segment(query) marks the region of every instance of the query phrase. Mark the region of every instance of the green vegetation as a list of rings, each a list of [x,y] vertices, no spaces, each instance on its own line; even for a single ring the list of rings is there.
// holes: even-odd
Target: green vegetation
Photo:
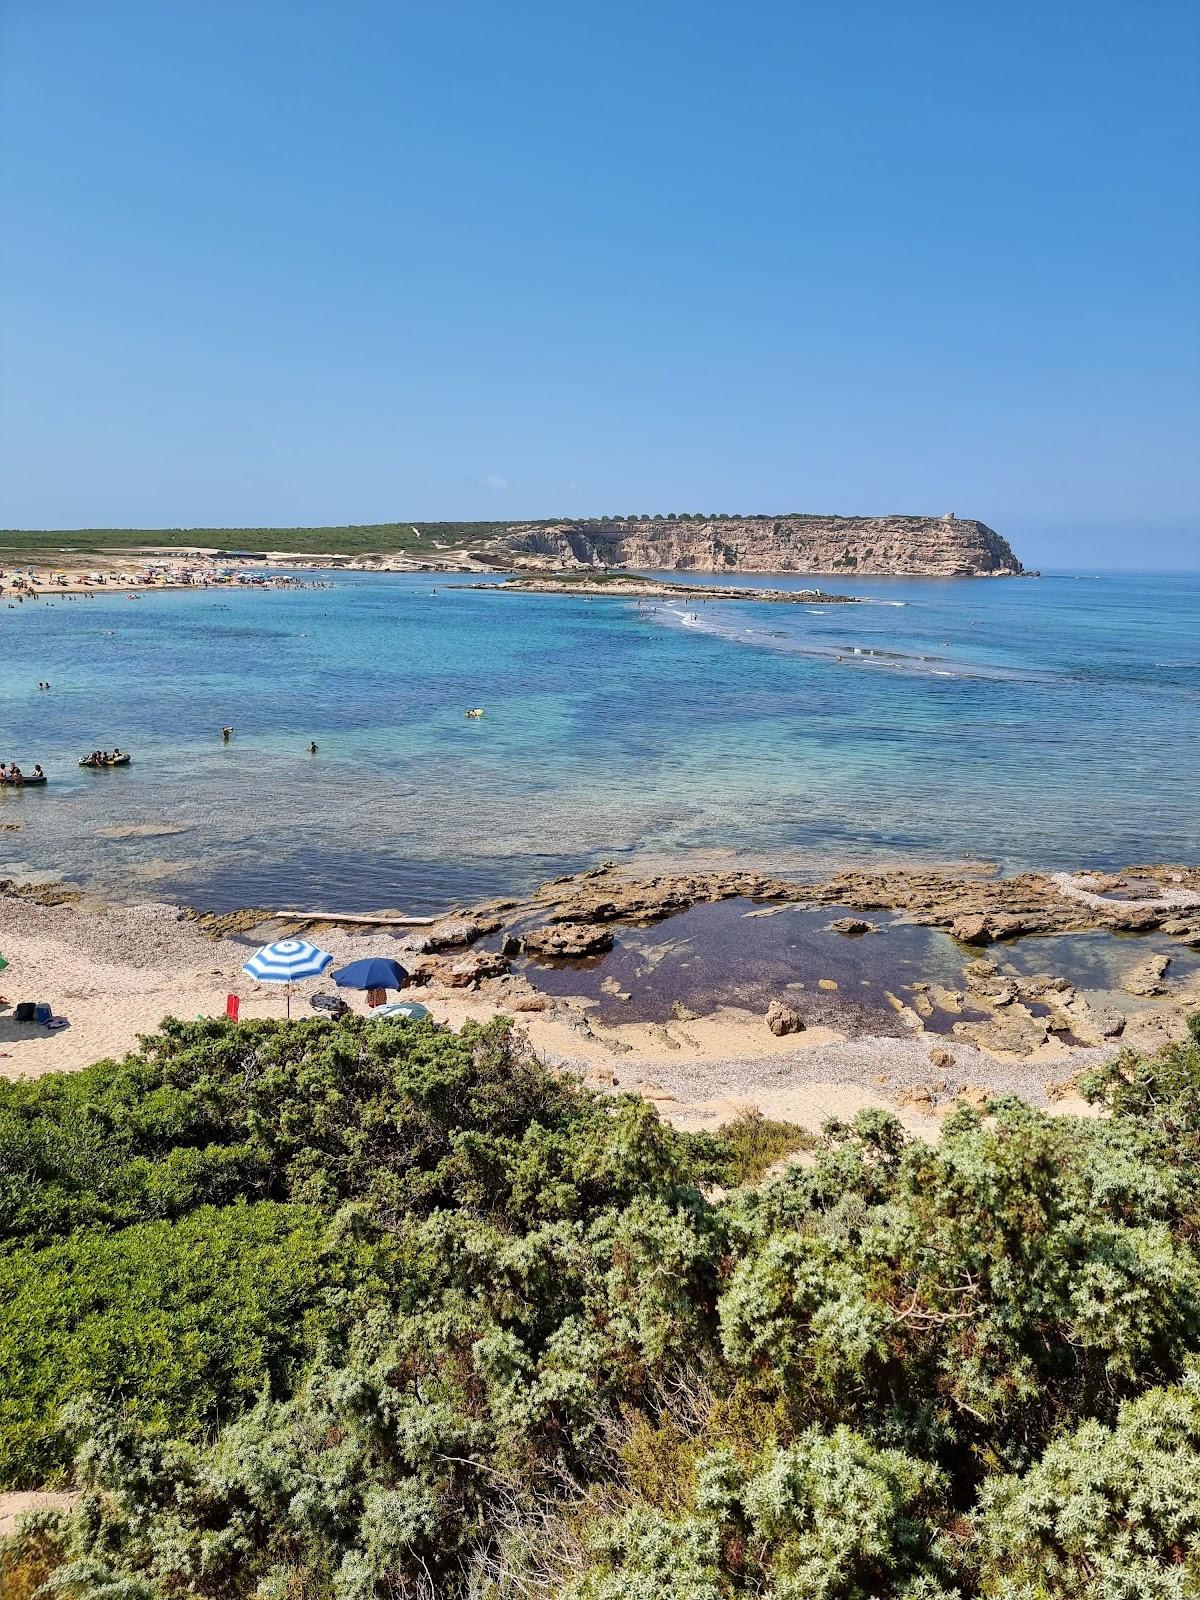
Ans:
[[[804,1129],[792,1123],[768,1118],[753,1110],[744,1113],[725,1126],[720,1137],[720,1143],[734,1181],[739,1185],[758,1181],[775,1165],[796,1152],[814,1149],[816,1139]]]
[[[460,552],[480,548],[513,527],[534,528],[573,522],[596,530],[604,524],[715,520],[746,520],[743,514],[680,512],[652,517],[648,514],[591,518],[554,518],[531,521],[427,522],[411,522],[315,527],[114,529],[28,530],[0,529],[0,566],[54,565],[83,556],[109,557],[124,550],[212,548],[226,553],[283,551],[303,556],[328,555],[347,557],[402,555],[434,557],[442,550]],[[824,522],[830,518],[813,514],[787,513],[789,520]]]
[[[89,555],[158,547],[166,549],[213,548],[227,552],[254,552],[281,551],[304,555],[331,554],[343,556],[402,553],[437,557],[439,545],[452,550],[469,549],[490,539],[514,525],[510,522],[418,522],[419,538],[411,523],[329,527],[252,528],[13,530],[0,530],[0,564],[53,559],[66,552]]]
[[[786,1124],[745,1117],[717,1138],[676,1134],[642,1100],[598,1097],[542,1068],[503,1022],[463,1028],[349,1021],[171,1023],[126,1061],[0,1088],[1,1461],[10,1487],[72,1478],[84,1492],[70,1516],[40,1514],[0,1554],[0,1593],[85,1600],[416,1600],[1136,1600],[1184,1600],[1200,1587],[1200,1034],[1150,1060],[1126,1053],[1082,1085],[1110,1114],[1096,1120],[1049,1116],[1010,1098],[952,1114],[936,1147],[908,1138],[893,1116],[869,1111],[812,1139]],[[757,1182],[784,1154],[809,1146],[803,1162]]]
[[[313,1352],[324,1321],[319,1292],[338,1279],[321,1253],[321,1214],[310,1208],[263,1204],[200,1209],[177,1223],[145,1222],[114,1232],[81,1228],[48,1248],[15,1248],[0,1259],[0,1302],[6,1307],[0,1346],[6,1388],[0,1396],[0,1476],[4,1481],[43,1482],[65,1464],[54,1423],[59,1408],[74,1396],[100,1391],[123,1404],[129,1416],[156,1432],[197,1436],[230,1407],[251,1404],[260,1392],[285,1392],[299,1355]]]

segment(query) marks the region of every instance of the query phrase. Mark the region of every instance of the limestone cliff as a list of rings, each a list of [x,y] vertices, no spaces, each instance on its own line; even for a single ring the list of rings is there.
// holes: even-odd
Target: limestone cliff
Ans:
[[[791,515],[776,517],[749,517],[579,521],[510,528],[498,544],[523,566],[616,567],[656,570],[786,572],[838,574],[957,576],[1015,576],[1025,571],[1006,539],[978,520],[911,516],[857,517]]]

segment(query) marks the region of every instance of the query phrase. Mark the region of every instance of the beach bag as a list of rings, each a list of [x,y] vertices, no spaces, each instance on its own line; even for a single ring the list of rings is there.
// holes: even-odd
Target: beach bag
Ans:
[[[13,1015],[13,1020],[19,1023],[33,1023],[36,1019],[36,1005],[32,1002],[21,1002],[16,1005]]]
[[[35,1006],[35,1021],[39,1024],[44,1026],[52,1020],[53,1014],[53,1010],[50,1005],[43,1003],[37,1003]]]
[[[236,995],[231,993],[227,994],[226,1005],[226,1017],[235,1022],[239,1020],[240,998]]]

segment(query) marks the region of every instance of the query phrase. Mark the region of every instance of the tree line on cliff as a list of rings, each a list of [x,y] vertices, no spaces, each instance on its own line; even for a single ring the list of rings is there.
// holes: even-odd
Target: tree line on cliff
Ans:
[[[636,1097],[601,1098],[543,1068],[509,1027],[350,1022],[170,1022],[135,1055],[68,1075],[0,1086],[0,1479],[8,1488],[75,1483],[83,1492],[70,1514],[38,1513],[0,1552],[0,1593],[84,1600],[383,1600],[401,1596],[565,1600],[1119,1600],[1182,1600],[1200,1588],[1200,1036],[1149,1059],[1126,1053],[1083,1081],[1102,1118],[1052,1117],[1009,1097],[951,1114],[937,1145],[913,1139],[881,1111],[829,1125],[800,1160],[760,1182],[764,1164],[796,1140],[784,1126],[745,1121],[726,1138],[680,1135]]]

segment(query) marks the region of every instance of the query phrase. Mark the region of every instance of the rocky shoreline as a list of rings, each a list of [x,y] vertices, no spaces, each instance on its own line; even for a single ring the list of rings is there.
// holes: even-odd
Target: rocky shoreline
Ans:
[[[485,590],[490,593],[525,593],[567,595],[585,595],[589,598],[677,599],[690,601],[729,600],[792,604],[857,604],[857,597],[824,592],[818,588],[795,591],[681,583],[672,581],[638,579],[609,574],[583,575],[577,577],[524,574],[511,577],[500,583],[453,584],[446,587]]]
[[[528,901],[496,900],[478,908],[483,915],[499,915],[522,907],[543,913],[546,927],[601,927],[616,922],[649,923],[700,903],[737,897],[785,903],[838,904],[861,910],[899,911],[910,922],[944,928],[963,944],[982,945],[1023,935],[1099,930],[1131,932],[1162,929],[1184,944],[1200,945],[1200,867],[1176,865],[1133,866],[1122,873],[1023,873],[1001,878],[984,866],[973,870],[906,867],[840,870],[824,880],[810,882],[741,870],[700,873],[667,873],[639,879],[608,864],[546,883]]]
[[[831,907],[887,915],[887,924],[862,916],[838,916],[826,926],[848,940],[907,926],[941,930],[963,950],[956,982],[916,980],[886,995],[898,1032],[923,1033],[935,1013],[944,1037],[1004,1056],[1031,1057],[1048,1045],[1101,1047],[1126,1033],[1158,1043],[1180,1034],[1186,1011],[1200,1007],[1200,986],[1163,982],[1171,956],[1132,949],[1120,987],[1131,1000],[1124,1008],[1109,995],[1091,993],[1053,970],[1027,974],[1005,969],[1005,948],[1028,938],[1091,933],[1118,935],[1157,933],[1187,954],[1200,949],[1200,867],[1147,865],[1118,874],[1023,873],[1001,878],[987,870],[901,868],[840,871],[821,881],[804,882],[751,871],[668,873],[640,878],[608,864],[554,880],[524,899],[499,899],[464,907],[429,926],[399,932],[398,949],[419,985],[486,993],[517,1013],[544,1010],[551,1004],[530,979],[532,963],[597,963],[611,951],[621,930],[643,929],[702,906],[740,899],[758,908],[743,915],[766,916],[788,909]],[[267,925],[284,933],[318,933],[338,924],[329,914],[296,918],[255,910],[196,920],[215,937]],[[818,994],[804,1000],[808,1022],[789,995],[776,1001],[759,1022],[778,1038],[830,1020]],[[996,960],[977,954],[984,945],[993,947]]]
[[[641,1093],[680,1126],[710,1127],[750,1107],[812,1126],[870,1103],[888,1106],[928,1134],[959,1101],[1015,1092],[1035,1103],[1082,1110],[1070,1087],[1078,1073],[1126,1044],[1148,1051],[1185,1036],[1187,1016],[1200,1008],[1200,867],[1152,865],[1117,874],[994,874],[985,869],[886,868],[840,872],[809,883],[744,870],[635,876],[607,865],[545,883],[531,896],[466,905],[435,920],[289,913],[259,907],[216,916],[159,903],[117,907],[71,885],[2,883],[9,997],[50,999],[71,1027],[49,1037],[0,1017],[0,1076],[71,1069],[129,1049],[165,1015],[221,1015],[226,993],[241,993],[243,1016],[283,1014],[279,992],[248,982],[240,970],[250,945],[292,933],[314,939],[343,961],[386,943],[437,1020],[453,1025],[502,1013],[513,1017],[545,1060],[604,1091]],[[646,1010],[645,997],[671,993],[648,938],[665,937],[659,952],[704,964],[706,938],[721,937],[716,970],[747,958],[751,930],[779,929],[784,958],[757,999],[702,984],[700,1001]],[[1080,934],[1102,939],[1117,968],[1103,989],[1065,960]],[[894,958],[924,929],[942,944],[929,967]],[[299,985],[292,1013],[307,1016],[307,991]],[[859,976],[877,973],[870,1006]]]

